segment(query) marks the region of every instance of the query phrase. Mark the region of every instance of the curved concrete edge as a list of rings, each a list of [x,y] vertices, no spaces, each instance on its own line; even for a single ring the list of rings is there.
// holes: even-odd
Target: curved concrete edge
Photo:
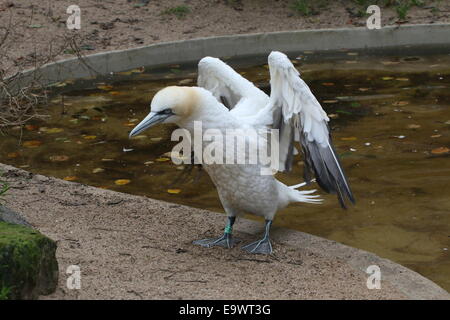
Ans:
[[[283,245],[287,245],[298,250],[304,250],[317,253],[326,258],[336,258],[341,260],[351,267],[359,272],[365,273],[368,266],[372,265],[376,265],[380,268],[381,274],[381,289],[383,289],[383,285],[388,284],[409,299],[433,300],[450,300],[450,294],[430,280],[411,270],[387,259],[383,259],[372,253],[362,250],[344,245],[340,243],[302,232],[274,226],[272,232],[272,239],[278,243]],[[244,218],[240,218],[234,229],[238,232],[249,234],[256,234],[261,232],[264,227],[262,223],[250,220]],[[38,174],[33,174],[18,168],[0,163],[0,171],[13,174],[8,178],[21,177],[27,177],[42,181],[50,179]],[[202,219],[217,218],[218,213],[201,209],[197,209],[180,205],[190,211],[192,215],[200,216]],[[120,193],[115,191],[100,189],[90,186],[84,186],[88,189],[94,189],[99,192],[111,194],[115,194]],[[63,185],[70,184],[82,185],[76,182],[68,182],[54,177],[50,178],[58,181]],[[133,195],[131,197],[135,199],[147,199],[146,197]],[[171,204],[160,200],[153,200],[169,205]]]
[[[408,25],[390,26],[375,30],[370,30],[364,27],[356,28],[325,29],[290,31],[210,37],[154,44],[148,46],[122,50],[111,51],[89,55],[82,59],[72,58],[45,65],[36,71],[32,70],[25,71],[16,81],[14,85],[27,85],[32,79],[37,80],[43,85],[66,80],[90,77],[118,72],[144,66],[153,66],[178,63],[193,63],[205,56],[230,57],[260,55],[266,55],[273,50],[278,50],[289,53],[307,50],[320,51],[346,49],[356,50],[369,49],[403,48],[407,46],[435,47],[439,46],[450,45],[450,24],[425,24],[421,25]]]

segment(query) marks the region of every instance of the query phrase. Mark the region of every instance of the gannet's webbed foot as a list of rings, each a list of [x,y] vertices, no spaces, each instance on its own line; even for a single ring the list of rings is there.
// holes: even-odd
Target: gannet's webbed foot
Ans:
[[[227,248],[231,248],[239,241],[232,237],[232,228],[235,221],[235,217],[233,216],[229,216],[228,218],[228,222],[225,228],[224,234],[221,237],[217,238],[212,238],[204,239],[193,241],[193,245],[194,244],[209,248],[215,246],[219,246]]]
[[[272,220],[266,220],[265,231],[264,237],[261,240],[254,242],[242,247],[242,249],[250,253],[259,254],[270,254],[273,252],[272,247],[269,236],[269,233],[272,222]]]
[[[218,238],[204,239],[193,241],[193,245],[194,244],[209,248],[215,246],[220,246],[226,248],[232,248],[238,241],[232,237],[233,236],[229,233],[225,233],[220,237]]]
[[[260,240],[255,242],[254,242],[242,247],[242,249],[250,253],[259,254],[271,254],[272,252],[272,246],[269,238],[264,238]]]

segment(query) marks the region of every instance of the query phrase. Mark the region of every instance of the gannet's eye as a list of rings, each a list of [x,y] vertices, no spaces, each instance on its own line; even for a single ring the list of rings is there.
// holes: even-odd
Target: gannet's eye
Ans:
[[[162,110],[158,112],[157,113],[161,115],[172,115],[174,114],[172,110],[169,108]]]

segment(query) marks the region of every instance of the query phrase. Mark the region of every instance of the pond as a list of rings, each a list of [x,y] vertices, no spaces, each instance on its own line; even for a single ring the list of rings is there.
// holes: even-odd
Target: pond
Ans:
[[[334,141],[358,203],[346,212],[340,208],[335,196],[321,193],[325,199],[324,205],[294,204],[277,214],[274,225],[296,229],[369,251],[409,267],[450,291],[450,121],[450,53],[446,50],[417,56],[404,52],[384,55],[342,50],[338,52],[323,54],[305,51],[292,56],[303,77],[330,116]],[[96,186],[216,211],[223,211],[214,187],[206,173],[196,168],[181,177],[184,167],[174,165],[167,155],[175,143],[169,140],[174,127],[159,125],[130,140],[127,133],[148,113],[152,96],[160,89],[169,85],[194,85],[196,81],[196,65],[172,65],[158,68],[141,68],[94,79],[85,79],[54,84],[46,117],[2,132],[0,161],[33,172]],[[268,91],[268,70],[263,57],[229,61],[241,74]],[[302,179],[302,165],[297,165],[291,174],[278,174],[279,179],[289,185],[300,183]]]

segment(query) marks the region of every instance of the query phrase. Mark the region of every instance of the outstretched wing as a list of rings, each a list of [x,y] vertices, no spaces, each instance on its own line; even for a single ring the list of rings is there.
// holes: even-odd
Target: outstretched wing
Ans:
[[[252,83],[243,77],[232,68],[224,62],[217,58],[209,57],[202,58],[198,65],[198,86],[202,87],[211,92],[214,96],[237,116],[245,116],[252,115],[267,104],[269,97]]]
[[[292,167],[294,152],[294,141],[300,142],[304,156],[305,169],[304,174],[305,181],[310,182],[314,175],[320,187],[328,193],[336,193],[340,202],[341,206],[345,208],[345,200],[348,199],[354,203],[354,198],[351,190],[332,144],[328,124],[329,118],[307,85],[300,77],[299,73],[285,54],[273,51],[269,56],[270,81],[271,87],[270,104],[273,114],[273,128],[279,129],[280,143],[279,147],[280,155],[280,166],[281,170],[289,171]]]

